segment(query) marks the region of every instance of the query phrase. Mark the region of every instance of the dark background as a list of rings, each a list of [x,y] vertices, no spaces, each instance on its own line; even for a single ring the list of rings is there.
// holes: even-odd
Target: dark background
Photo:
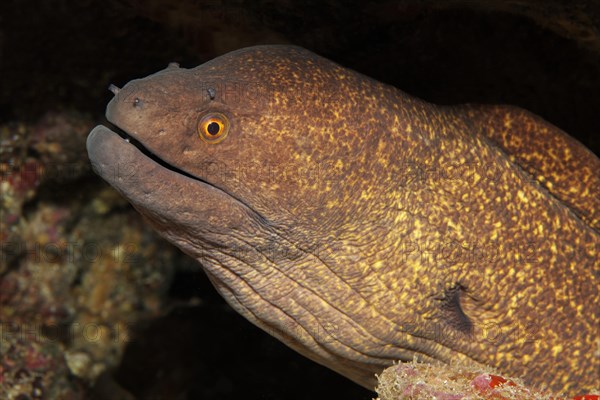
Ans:
[[[121,87],[127,82],[160,70],[173,60],[190,68],[230,50],[259,43],[288,43],[303,46],[335,61],[429,101],[443,104],[474,103],[507,103],[527,108],[570,133],[598,154],[600,146],[600,59],[599,8],[595,2],[463,1],[304,1],[205,1],[65,0],[26,2],[12,0],[0,2],[0,123],[37,120],[48,111],[77,110],[102,123],[105,105],[113,95],[106,89],[111,82]],[[141,399],[302,399],[335,398],[370,399],[374,394],[299,356],[253,326],[228,308],[207,281],[192,265],[180,265],[168,295],[172,310],[161,318],[136,326],[136,340],[129,346],[121,365],[113,374],[117,383]],[[97,398],[110,398],[101,380],[92,390]],[[103,185],[91,172],[86,179],[90,185]],[[200,298],[200,305],[190,305],[190,299]]]

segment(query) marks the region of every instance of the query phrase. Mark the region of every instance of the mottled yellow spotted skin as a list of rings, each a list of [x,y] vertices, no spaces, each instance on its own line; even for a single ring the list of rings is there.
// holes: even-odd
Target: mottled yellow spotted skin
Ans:
[[[106,117],[136,139],[164,164],[159,164],[102,126],[95,129],[88,140],[88,150],[101,175],[124,194],[161,234],[200,262],[219,291],[245,317],[301,353],[367,387],[374,388],[374,375],[397,360],[456,361],[492,366],[509,376],[520,376],[529,384],[578,393],[599,386],[599,257],[600,161],[579,143],[540,118],[513,107],[479,106],[443,107],[430,104],[340,66],[300,48],[285,46],[260,46],[232,52],[191,70],[172,67],[144,79],[128,83],[111,102]],[[209,112],[226,116],[230,127],[226,138],[216,145],[199,139],[197,122]],[[107,172],[110,166],[135,163],[135,172],[125,177]]]

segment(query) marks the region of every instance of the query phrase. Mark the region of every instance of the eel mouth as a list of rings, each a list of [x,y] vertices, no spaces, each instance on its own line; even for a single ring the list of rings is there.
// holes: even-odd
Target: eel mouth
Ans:
[[[145,156],[159,165],[164,168],[178,174],[216,188],[230,195],[222,189],[207,181],[197,176],[191,174],[167,162],[151,151],[138,140],[116,125],[108,122],[105,127],[122,138],[126,142],[135,147]]]
[[[113,186],[120,189],[126,197],[132,199],[139,196],[140,191],[146,193],[156,188],[155,181],[157,170],[161,170],[160,175],[163,179],[171,180],[176,179],[190,180],[201,186],[198,190],[210,190],[243,206],[257,221],[268,224],[268,220],[251,206],[248,202],[226,189],[215,184],[197,175],[188,172],[166,161],[148,148],[125,130],[111,123],[104,125],[97,125],[88,136],[86,146],[94,171]],[[129,177],[130,181],[124,182]],[[145,172],[139,174],[140,170]]]

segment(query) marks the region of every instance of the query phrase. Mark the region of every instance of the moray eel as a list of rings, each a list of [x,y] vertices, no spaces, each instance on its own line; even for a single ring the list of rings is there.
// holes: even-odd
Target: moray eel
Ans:
[[[212,283],[232,307],[255,324],[305,356],[372,390],[376,382],[375,374],[396,361],[457,362],[493,367],[504,374],[522,377],[527,384],[572,393],[592,390],[599,385],[600,160],[574,139],[542,119],[517,107],[472,105],[442,106],[431,104],[341,66],[301,48],[289,46],[258,46],[232,52],[189,70],[172,63],[163,71],[112,90],[116,95],[107,107],[106,118],[119,129],[96,126],[87,139],[87,150],[96,172],[124,195],[161,235],[200,262]]]

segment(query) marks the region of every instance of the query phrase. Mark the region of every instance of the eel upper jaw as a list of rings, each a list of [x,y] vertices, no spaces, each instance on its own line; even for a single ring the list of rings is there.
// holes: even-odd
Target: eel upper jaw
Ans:
[[[134,146],[144,155],[161,166],[173,172],[216,188],[231,196],[231,195],[224,190],[216,186],[212,183],[202,178],[187,172],[167,162],[144,146],[144,144],[120,127],[114,124],[109,124],[111,125],[106,127],[121,137],[128,143]]]

